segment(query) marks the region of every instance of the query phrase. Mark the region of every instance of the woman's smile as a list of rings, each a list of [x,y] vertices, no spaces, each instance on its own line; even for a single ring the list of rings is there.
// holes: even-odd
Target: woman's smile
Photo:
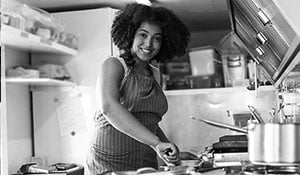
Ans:
[[[143,48],[141,48],[142,51],[146,54],[147,54],[151,53],[153,49]]]

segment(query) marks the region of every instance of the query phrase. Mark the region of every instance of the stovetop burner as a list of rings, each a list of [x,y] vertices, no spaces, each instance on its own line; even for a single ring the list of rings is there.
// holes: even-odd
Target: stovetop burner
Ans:
[[[259,175],[263,174],[274,175],[299,175],[300,173],[300,166],[265,166],[255,165],[251,165],[243,168],[243,173],[246,175]]]

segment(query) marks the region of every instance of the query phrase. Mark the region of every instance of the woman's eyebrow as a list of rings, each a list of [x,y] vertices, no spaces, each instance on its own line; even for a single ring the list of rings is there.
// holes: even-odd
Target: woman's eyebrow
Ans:
[[[138,30],[144,32],[149,33],[149,31],[145,29],[140,29]]]
[[[143,32],[149,33],[149,31],[145,29],[141,29],[138,31]],[[156,35],[162,35],[162,33],[160,32],[156,33],[154,34]]]

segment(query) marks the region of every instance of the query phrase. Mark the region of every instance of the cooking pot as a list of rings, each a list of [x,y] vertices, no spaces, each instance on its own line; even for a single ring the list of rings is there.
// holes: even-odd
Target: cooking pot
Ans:
[[[249,161],[255,164],[270,164],[275,165],[296,164],[300,164],[300,124],[295,123],[295,124],[291,123],[287,124],[276,123],[272,123],[258,124],[250,123],[248,126],[248,145]]]
[[[231,130],[248,134],[248,147],[249,161],[254,164],[265,165],[281,166],[290,165],[300,165],[300,123],[290,123],[286,124],[280,123],[252,123],[248,124],[246,129],[235,126],[213,121],[205,119],[201,119],[192,117],[192,119],[195,119],[217,127],[226,128]]]

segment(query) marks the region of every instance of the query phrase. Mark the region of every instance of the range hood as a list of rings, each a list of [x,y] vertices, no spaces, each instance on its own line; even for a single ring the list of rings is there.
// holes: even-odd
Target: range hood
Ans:
[[[277,89],[281,83],[288,74],[300,61],[300,52],[299,54],[300,46],[300,19],[296,19],[300,17],[300,0],[228,0],[228,2],[232,27],[233,32],[241,42],[244,47],[262,70],[266,73],[266,77]]]

